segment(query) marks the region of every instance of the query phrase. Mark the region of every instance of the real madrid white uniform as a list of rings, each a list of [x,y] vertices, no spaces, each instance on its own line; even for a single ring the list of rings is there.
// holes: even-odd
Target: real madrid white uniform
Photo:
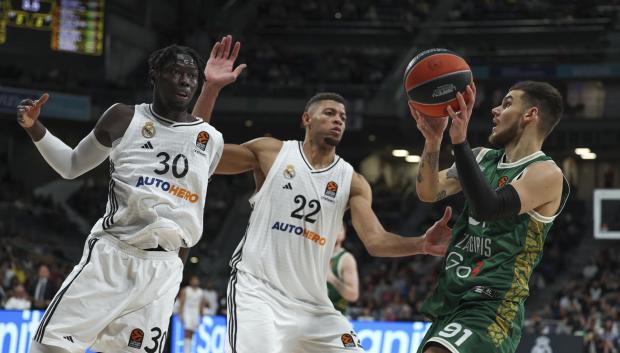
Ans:
[[[333,307],[327,295],[326,276],[330,259],[348,202],[353,169],[351,165],[336,156],[332,164],[322,169],[314,169],[304,155],[301,141],[285,141],[261,188],[250,200],[253,209],[245,235],[231,259],[232,272],[228,287],[228,352],[239,353],[273,353],[284,352],[327,353],[361,349],[349,322]]]
[[[122,138],[114,142],[110,156],[110,178],[107,208],[105,214],[94,226],[87,240],[81,260],[64,282],[45,313],[33,339],[40,343],[59,346],[71,352],[82,352],[91,345],[93,351],[116,352],[159,351],[166,339],[169,320],[182,277],[183,264],[177,254],[179,247],[192,247],[202,235],[203,213],[208,181],[218,162],[223,149],[223,136],[210,125],[198,119],[192,122],[175,122],[156,115],[148,104],[136,105],[133,117]]]
[[[199,325],[201,316],[201,304],[204,294],[202,289],[198,287],[194,288],[190,286],[187,286],[183,289],[185,298],[182,312],[183,324],[185,330],[196,331]]]

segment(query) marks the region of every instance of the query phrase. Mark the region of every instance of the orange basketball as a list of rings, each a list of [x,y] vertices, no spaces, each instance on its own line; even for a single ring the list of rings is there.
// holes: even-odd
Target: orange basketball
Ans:
[[[408,65],[404,77],[404,88],[415,109],[430,117],[443,117],[448,115],[446,108],[450,106],[456,111],[460,110],[456,96],[457,92],[464,93],[467,87],[473,80],[472,72],[466,61],[457,54],[446,49],[434,48],[422,52],[415,56]]]

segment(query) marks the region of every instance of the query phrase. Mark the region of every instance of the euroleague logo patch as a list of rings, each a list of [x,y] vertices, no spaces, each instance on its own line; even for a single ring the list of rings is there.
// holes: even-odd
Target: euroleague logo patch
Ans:
[[[203,151],[205,151],[207,144],[210,138],[209,134],[205,131],[201,131],[198,135],[196,141],[196,146]]]
[[[140,349],[143,341],[144,336],[144,332],[140,329],[136,328],[131,331],[129,340],[128,345],[129,347],[133,348]]]
[[[508,178],[507,176],[503,176],[499,179],[498,183],[498,187],[500,188],[503,187],[507,184],[508,180]]]
[[[336,182],[332,181],[331,181],[327,183],[325,191],[325,195],[333,198],[336,196],[338,189],[338,185]]]
[[[354,348],[358,347],[363,349],[363,348],[355,332],[351,331],[349,332],[351,333],[345,333],[341,335],[341,341],[344,347],[347,348]]]
[[[345,348],[355,348],[356,346],[353,336],[350,334],[346,333],[342,335],[341,338],[342,343]]]

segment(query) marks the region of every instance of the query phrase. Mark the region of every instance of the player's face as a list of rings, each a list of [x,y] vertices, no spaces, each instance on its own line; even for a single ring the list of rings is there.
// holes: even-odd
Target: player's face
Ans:
[[[156,90],[158,95],[163,101],[167,105],[178,110],[185,110],[188,106],[197,89],[199,73],[198,67],[192,57],[186,54],[177,54],[175,60],[170,62],[163,67],[156,81]]]
[[[493,121],[494,126],[489,137],[489,142],[494,145],[499,147],[503,147],[518,137],[522,132],[523,128],[522,119],[526,110],[523,104],[522,97],[523,92],[519,90],[509,91],[503,99],[500,105],[492,109]]]
[[[315,107],[311,108],[309,114],[311,115],[310,124],[310,130],[313,134],[313,138],[318,141],[322,141],[331,146],[337,146],[341,140],[346,127],[346,113],[344,104],[331,100],[322,100],[324,101],[317,102]]]
[[[200,282],[198,278],[194,277],[193,276],[190,280],[190,285],[194,287],[195,287],[199,286]]]

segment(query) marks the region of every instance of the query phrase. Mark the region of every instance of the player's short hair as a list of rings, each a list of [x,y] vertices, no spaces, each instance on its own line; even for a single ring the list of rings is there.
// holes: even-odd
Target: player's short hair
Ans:
[[[153,76],[155,72],[159,72],[165,65],[176,60],[177,54],[185,54],[193,58],[199,72],[198,79],[199,87],[201,87],[204,81],[204,74],[205,62],[201,56],[193,49],[189,47],[173,44],[157,50],[150,54],[148,59],[149,73],[149,77],[152,83]]]
[[[519,90],[523,91],[522,100],[531,107],[537,107],[539,111],[540,123],[541,131],[547,136],[551,133],[554,128],[559,122],[563,113],[563,99],[561,93],[554,87],[547,82],[529,81],[521,81],[513,85],[509,90]]]
[[[304,109],[304,112],[309,112],[311,106],[318,102],[326,100],[332,100],[342,104],[346,106],[347,104],[345,98],[341,95],[337,93],[331,92],[320,92],[311,97],[307,102]]]

